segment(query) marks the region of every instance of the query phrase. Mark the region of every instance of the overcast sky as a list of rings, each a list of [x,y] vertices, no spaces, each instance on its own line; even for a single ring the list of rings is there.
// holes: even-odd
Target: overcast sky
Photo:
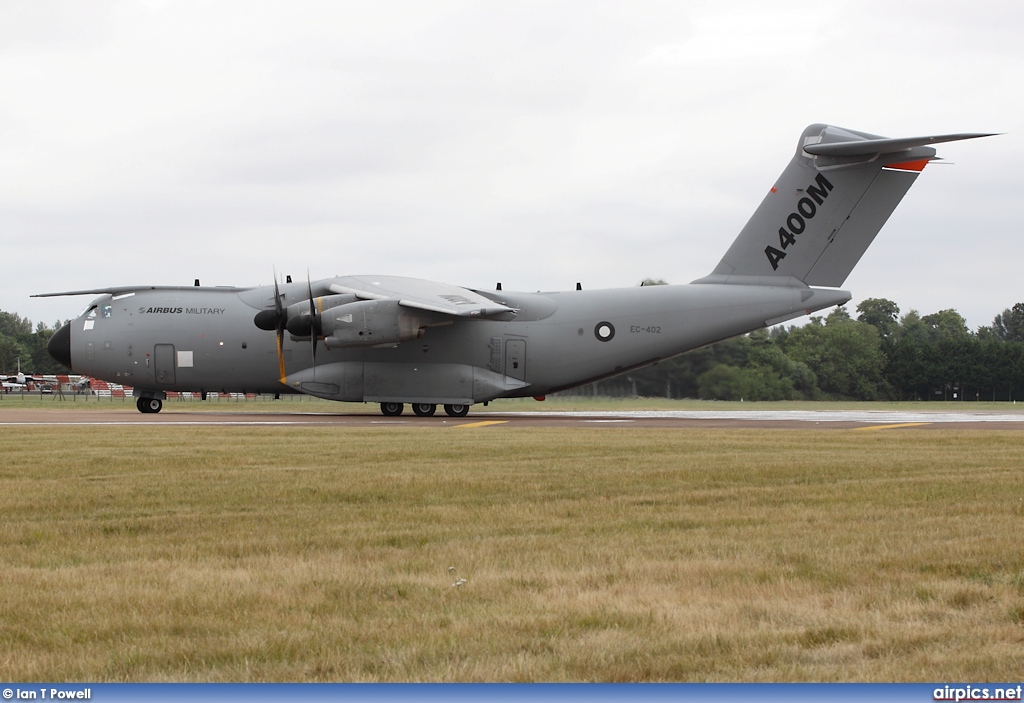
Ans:
[[[938,154],[956,165],[929,165],[845,284],[855,301],[882,296],[923,314],[955,307],[974,329],[1024,297],[1022,203],[1024,191],[1024,5],[1010,2],[762,2],[596,2],[263,2],[7,0],[0,5],[0,308],[49,323],[79,314],[88,298],[29,299],[31,293],[119,285],[252,285],[272,282],[273,270],[299,278],[354,274],[408,275],[481,288],[536,290],[630,286],[649,276],[682,284],[709,274],[786,164],[805,125],[819,121],[892,137],[974,131],[1006,133],[995,138],[942,145]]]

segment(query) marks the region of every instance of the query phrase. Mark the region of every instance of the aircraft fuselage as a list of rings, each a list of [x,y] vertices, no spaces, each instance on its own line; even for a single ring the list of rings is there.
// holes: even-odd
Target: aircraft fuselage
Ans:
[[[320,341],[314,366],[311,340],[284,333],[279,355],[276,335],[253,325],[253,316],[273,301],[274,287],[154,289],[99,297],[69,326],[69,359],[75,372],[135,387],[137,396],[162,398],[167,391],[282,393],[304,393],[342,401],[449,403],[471,404],[501,397],[538,396],[603,378],[776,322],[842,303],[851,296],[845,291],[796,287],[700,284],[549,293],[475,292],[518,310],[502,319],[461,319],[423,328],[421,338],[389,346],[327,349]],[[284,307],[308,300],[306,283],[280,287]],[[331,279],[315,283],[316,290],[326,292]]]

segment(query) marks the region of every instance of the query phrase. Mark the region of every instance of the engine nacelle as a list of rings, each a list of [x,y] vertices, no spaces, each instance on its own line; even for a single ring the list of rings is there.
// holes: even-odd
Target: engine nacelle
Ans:
[[[336,348],[364,346],[375,346],[400,343],[422,337],[424,324],[418,315],[401,306],[397,300],[367,300],[341,305],[322,312],[322,325],[325,347]]]
[[[310,300],[305,300],[288,306],[285,310],[286,322],[286,328],[295,338],[309,337],[312,331],[312,319],[310,315]],[[351,303],[357,300],[356,296],[352,294],[340,294],[315,298],[314,308],[318,310],[318,316],[326,316],[328,309]]]

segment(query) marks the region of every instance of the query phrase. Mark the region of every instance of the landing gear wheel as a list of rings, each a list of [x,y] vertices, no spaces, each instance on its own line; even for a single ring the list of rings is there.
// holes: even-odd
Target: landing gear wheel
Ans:
[[[436,405],[425,403],[417,403],[412,405],[415,415],[422,417],[429,417],[434,415],[436,410]]]
[[[145,413],[159,413],[162,408],[162,400],[155,398],[147,398],[144,397],[137,399],[137,407],[140,412]]]
[[[386,416],[397,416],[401,415],[404,409],[404,403],[386,402],[380,403],[382,414]]]
[[[445,411],[450,417],[464,417],[468,414],[469,406],[460,404],[447,404],[443,406]]]

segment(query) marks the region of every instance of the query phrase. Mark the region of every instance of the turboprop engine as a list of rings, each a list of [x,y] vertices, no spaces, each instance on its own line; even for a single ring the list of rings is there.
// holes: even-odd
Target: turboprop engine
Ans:
[[[322,338],[327,348],[368,347],[394,345],[422,337],[426,326],[451,323],[446,320],[439,320],[429,312],[414,313],[394,299],[376,300],[361,300],[349,293],[314,298],[310,289],[310,299],[285,307],[281,305],[279,293],[275,282],[275,307],[260,311],[254,318],[255,326],[265,330],[276,330],[280,340],[286,330],[294,340],[311,340],[314,365],[317,340]]]
[[[284,309],[284,315],[286,320],[285,327],[292,336],[293,340],[307,338],[313,335],[323,335],[321,322],[322,318],[332,308],[349,304],[355,302],[359,299],[353,294],[341,294],[321,297],[293,304]]]
[[[390,345],[421,338],[429,321],[401,306],[398,300],[363,300],[334,307],[321,313],[321,326],[325,348]]]

